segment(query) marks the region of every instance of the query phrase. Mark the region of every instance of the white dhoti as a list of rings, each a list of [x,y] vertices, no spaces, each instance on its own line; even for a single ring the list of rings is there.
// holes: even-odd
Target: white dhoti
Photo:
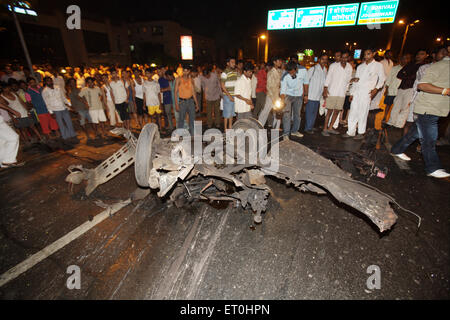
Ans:
[[[18,160],[16,159],[19,147],[19,136],[5,121],[4,123],[3,117],[0,116],[0,165],[3,163],[14,163]]]
[[[388,124],[394,126],[398,128],[403,128],[405,124],[409,114],[410,109],[410,105],[413,95],[414,91],[413,87],[409,89],[399,89],[395,99],[393,105]]]
[[[348,120],[348,129],[347,134],[351,136],[355,136],[356,132],[356,126],[358,129],[358,134],[364,134],[366,130],[367,120],[371,102],[370,94],[368,90],[357,90],[353,95],[353,99],[351,103]]]
[[[385,87],[383,87],[383,89],[379,91],[371,102],[370,109],[371,110],[375,110],[380,108],[380,103],[383,96],[385,92]]]
[[[107,101],[108,111],[108,115],[111,127],[116,125],[116,117],[118,123],[122,123],[122,121],[120,118],[119,114],[118,114],[114,104],[112,101]]]

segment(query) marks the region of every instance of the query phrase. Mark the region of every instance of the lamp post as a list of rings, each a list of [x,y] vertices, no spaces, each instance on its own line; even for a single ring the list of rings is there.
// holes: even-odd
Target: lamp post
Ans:
[[[268,38],[264,34],[257,37],[257,61],[259,64],[260,54],[260,39],[264,40]],[[267,43],[266,41],[266,45],[267,47]]]
[[[408,32],[410,27],[412,27],[416,24],[420,22],[420,20],[416,20],[412,23],[408,23],[403,20],[401,20],[400,19],[399,24],[406,24],[406,28],[403,37],[403,39],[400,51],[399,56],[402,56],[403,55],[403,51],[405,44]]]

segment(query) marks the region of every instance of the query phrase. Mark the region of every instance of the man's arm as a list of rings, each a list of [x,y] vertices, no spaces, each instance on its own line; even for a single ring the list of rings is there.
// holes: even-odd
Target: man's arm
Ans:
[[[448,96],[450,96],[450,88],[444,88],[436,86],[430,83],[419,83],[418,85],[418,89],[421,91],[426,92],[432,94],[440,94]]]
[[[179,78],[176,78],[175,81],[174,96],[174,100],[176,101],[174,101],[176,109],[176,111],[179,111],[179,105],[178,100],[177,96],[178,98],[179,84]]]
[[[0,109],[3,109],[10,113],[14,115],[14,116],[19,118],[21,116],[20,113],[14,110],[1,102],[0,103]]]
[[[192,87],[191,85],[192,90],[192,94],[195,102],[195,107],[196,105],[195,109],[197,113],[199,111],[199,107],[196,95],[195,86],[194,80],[192,79],[191,78]]]

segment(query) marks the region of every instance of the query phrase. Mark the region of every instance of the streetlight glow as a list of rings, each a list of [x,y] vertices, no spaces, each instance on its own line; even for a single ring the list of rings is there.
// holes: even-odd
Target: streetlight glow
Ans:
[[[265,35],[261,35],[260,37],[261,39],[265,39],[267,37]]]
[[[404,24],[405,23],[404,20],[400,20],[399,23],[400,24]]]

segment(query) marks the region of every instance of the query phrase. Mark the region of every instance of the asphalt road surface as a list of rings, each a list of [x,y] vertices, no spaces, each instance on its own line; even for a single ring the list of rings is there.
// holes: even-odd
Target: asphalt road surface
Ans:
[[[152,194],[143,200],[135,201],[95,226],[0,288],[0,299],[450,299],[450,214],[449,181],[425,177],[422,158],[413,145],[407,153],[413,158],[408,165],[397,163],[383,150],[377,151],[377,162],[389,168],[386,178],[371,177],[369,183],[392,196],[403,206],[423,217],[419,231],[416,218],[394,206],[399,217],[396,224],[390,231],[380,234],[372,223],[362,215],[339,204],[331,196],[302,193],[275,180],[267,180],[273,192],[261,225],[253,225],[251,214],[229,203],[212,205],[200,202],[179,210]],[[81,184],[71,190],[64,180],[72,163],[92,168],[120,148],[124,141],[117,138],[95,145],[88,145],[83,141],[71,150],[51,152],[32,149],[24,153],[27,161],[24,167],[0,171],[0,275],[46,247],[103,211],[94,201],[100,200],[108,204],[127,199],[136,186],[133,166],[86,197]],[[317,134],[297,140],[312,148],[322,147],[355,151],[362,143],[337,136],[326,138]],[[81,274],[81,289],[67,289],[67,267],[77,265]],[[369,290],[366,283],[371,274],[366,271],[371,264],[380,267],[381,288]],[[444,165],[450,169],[450,147],[439,147],[438,151]],[[399,132],[392,132],[391,139],[398,138]]]

